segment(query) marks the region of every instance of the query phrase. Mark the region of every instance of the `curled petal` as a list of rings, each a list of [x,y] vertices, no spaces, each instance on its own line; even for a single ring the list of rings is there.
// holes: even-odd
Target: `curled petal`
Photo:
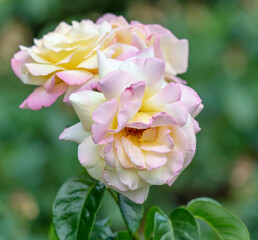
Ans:
[[[67,85],[63,83],[60,83],[52,88],[52,89],[48,91],[43,87],[39,87],[34,90],[29,96],[20,106],[20,108],[28,108],[32,110],[39,110],[43,107],[48,107],[52,105],[60,95],[61,95],[66,91],[67,87]]]
[[[160,88],[162,81],[164,78],[164,67],[165,69],[164,63],[160,59],[154,58],[135,58],[131,60],[125,61],[121,64],[120,69],[131,74],[136,77],[139,81],[145,81],[147,85],[151,88]]]
[[[110,100],[111,99],[119,99],[121,94],[125,89],[129,87],[133,84],[139,82],[139,80],[135,78],[132,74],[122,71],[115,71],[108,74],[102,79],[101,79],[99,83],[99,87],[102,92],[106,98],[106,99]]]
[[[114,122],[118,107],[118,101],[114,99],[103,103],[99,105],[93,113],[92,118],[95,123],[95,124],[92,125],[92,135],[93,141],[97,144],[104,144],[111,141],[114,137],[114,136],[107,132],[111,127],[112,129],[112,123]]]
[[[198,114],[201,110],[202,109],[201,106],[200,107],[202,101],[196,92],[191,88],[187,86],[181,84],[177,84],[180,88],[182,93],[181,97],[181,101],[185,103],[185,104],[188,109],[189,113],[193,116],[196,111],[197,113],[197,109],[200,108],[200,109],[196,115],[194,116],[198,115]]]

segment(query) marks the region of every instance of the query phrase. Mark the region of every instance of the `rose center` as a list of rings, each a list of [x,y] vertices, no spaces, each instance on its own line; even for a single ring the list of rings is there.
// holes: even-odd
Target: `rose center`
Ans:
[[[141,138],[143,133],[146,129],[140,129],[125,127],[125,132],[126,136],[134,136],[140,138]]]

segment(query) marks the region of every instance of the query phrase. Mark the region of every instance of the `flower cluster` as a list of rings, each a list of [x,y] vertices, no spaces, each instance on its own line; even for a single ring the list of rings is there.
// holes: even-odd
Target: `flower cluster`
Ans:
[[[94,23],[88,20],[72,22],[72,26],[62,22],[53,32],[49,33],[39,40],[35,40],[35,45],[29,48],[21,47],[21,51],[16,54],[12,60],[12,67],[17,76],[26,84],[33,84],[38,86],[28,98],[19,107],[35,110],[52,105],[60,95],[64,94],[64,101],[72,104],[81,122],[64,130],[59,139],[74,141],[79,144],[78,153],[79,161],[93,178],[103,182],[106,186],[114,189],[137,203],[141,203],[146,200],[150,185],[172,185],[179,175],[190,163],[195,153],[196,147],[196,134],[200,129],[195,117],[201,111],[203,106],[199,97],[193,89],[187,86],[177,75],[186,71],[188,60],[188,40],[179,40],[168,30],[158,25],[145,25],[135,21],[128,23],[123,17],[110,14],[106,14]]]

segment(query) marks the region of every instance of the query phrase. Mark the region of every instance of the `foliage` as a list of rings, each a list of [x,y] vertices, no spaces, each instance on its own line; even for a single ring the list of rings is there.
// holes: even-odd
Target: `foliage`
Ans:
[[[140,223],[143,217],[143,206],[136,204],[127,198],[121,195],[118,196],[113,190],[109,191],[119,207],[129,232],[124,231],[116,233],[112,233],[110,226],[110,220],[105,219],[95,223],[95,216],[99,209],[105,189],[103,185],[92,180],[88,175],[84,174],[72,179],[64,184],[61,188],[55,200],[53,208],[53,221],[54,225],[50,227],[50,235],[49,240],[85,239],[139,239],[137,232]],[[200,240],[200,229],[197,218],[204,220],[210,225],[221,240],[250,240],[249,232],[244,223],[214,200],[209,198],[197,198],[188,203],[186,207],[180,207],[176,209],[168,216],[158,207],[154,206],[149,209],[145,220],[144,235],[144,239],[149,240]],[[93,225],[94,227],[93,233],[89,238]]]

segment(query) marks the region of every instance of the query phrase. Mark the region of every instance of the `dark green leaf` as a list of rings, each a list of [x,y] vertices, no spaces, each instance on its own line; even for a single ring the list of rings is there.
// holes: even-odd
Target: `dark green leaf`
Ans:
[[[59,240],[56,234],[53,224],[51,224],[49,231],[48,240]]]
[[[112,220],[108,218],[96,222],[92,231],[92,233],[90,237],[90,240],[110,239],[114,239],[113,238],[115,234],[111,231],[110,227],[111,221]]]
[[[136,204],[126,197],[122,195],[118,194],[118,202],[122,215],[127,226],[130,232],[131,232],[133,236],[138,229],[142,218],[144,213],[144,208],[142,204]]]
[[[214,230],[218,236],[222,240],[250,240],[250,236],[247,228],[243,222],[238,218],[230,212],[224,208],[218,203],[212,199],[206,198],[199,198],[192,201],[188,203],[187,208],[195,216],[203,220],[209,224]]]
[[[88,239],[93,227],[96,215],[100,206],[105,190],[105,186],[101,183],[95,181],[90,178],[85,174],[83,174],[68,181],[61,187],[54,202],[53,209],[53,221],[56,232],[60,240],[77,240]]]
[[[172,223],[173,228],[175,240],[199,240],[200,238],[200,234],[199,225],[194,216],[184,207],[180,207],[175,210],[172,213],[169,217]]]
[[[163,213],[158,207],[154,206],[148,211],[146,219],[145,229],[144,234],[145,232],[145,239],[147,240],[151,239],[156,240],[173,240],[174,238],[173,230],[171,222],[166,214]]]
[[[116,240],[131,240],[132,239],[129,233],[130,232],[123,231],[121,231],[117,233],[117,235]]]

